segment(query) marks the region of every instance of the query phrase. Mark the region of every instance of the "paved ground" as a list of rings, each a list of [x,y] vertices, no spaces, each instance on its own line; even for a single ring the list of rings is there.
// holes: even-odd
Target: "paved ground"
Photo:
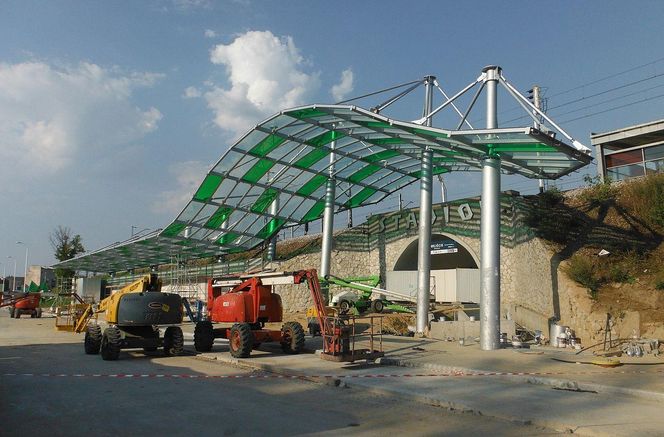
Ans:
[[[119,361],[109,362],[83,353],[82,336],[53,330],[53,319],[9,319],[5,310],[0,312],[0,435],[119,435],[152,433],[160,435],[329,435],[333,434],[372,435],[391,432],[412,435],[549,435],[555,432],[539,427],[470,414],[462,414],[422,404],[387,392],[383,395],[356,384],[344,384],[345,379],[320,377],[324,372],[330,375],[377,375],[385,372],[407,374],[408,368],[377,366],[346,366],[324,362],[315,355],[284,356],[271,347],[242,362],[230,362],[225,344],[219,339],[212,354],[165,358],[156,353],[147,355],[137,351],[123,351]],[[277,374],[258,369],[259,365],[280,367]],[[436,377],[423,377],[416,380],[428,384],[438,384]],[[299,371],[309,374],[311,378],[289,377]],[[394,382],[414,379],[406,377],[386,378]],[[189,340],[186,349],[194,351]],[[312,345],[319,340],[310,338]],[[379,378],[366,378],[378,382]]]
[[[518,350],[481,351],[478,345],[461,346],[455,342],[385,336],[383,342],[386,358],[381,360],[381,365],[340,365],[323,361],[316,356],[282,356],[276,346],[264,345],[261,351],[255,351],[250,359],[236,360],[230,358],[225,344],[220,339],[211,353],[201,354],[208,359],[233,363],[290,375],[306,375],[318,380],[327,378],[375,393],[395,395],[425,404],[446,407],[487,417],[493,417],[586,435],[647,435],[664,436],[664,417],[661,413],[664,401],[664,358],[623,358],[624,366],[609,369],[587,364],[575,364],[592,360],[590,352],[578,355],[573,351],[544,347],[538,349]],[[307,338],[307,345],[310,350],[320,349],[320,338]]]

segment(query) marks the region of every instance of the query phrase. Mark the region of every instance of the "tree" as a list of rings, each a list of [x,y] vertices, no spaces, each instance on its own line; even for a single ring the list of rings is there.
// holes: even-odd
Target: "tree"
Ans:
[[[59,261],[64,261],[72,258],[79,254],[85,252],[80,235],[73,235],[70,228],[58,225],[50,235],[49,239],[54,251],[55,258]],[[73,277],[74,271],[70,269],[56,269],[56,275],[63,277]]]

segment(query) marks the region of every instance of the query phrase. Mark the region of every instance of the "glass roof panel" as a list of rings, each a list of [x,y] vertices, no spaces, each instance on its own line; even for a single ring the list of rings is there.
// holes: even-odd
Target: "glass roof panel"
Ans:
[[[166,261],[172,256],[199,256],[212,253],[228,253],[251,249],[277,232],[287,223],[302,223],[318,219],[322,216],[330,152],[335,147],[335,175],[338,187],[334,201],[336,211],[368,205],[379,201],[391,193],[416,181],[419,176],[421,151],[428,146],[434,153],[434,174],[456,171],[481,170],[481,162],[487,153],[500,155],[502,172],[519,174],[531,178],[558,178],[589,163],[592,159],[587,154],[531,127],[505,129],[452,131],[391,119],[355,106],[331,105],[311,105],[284,111],[259,124],[228,150],[205,177],[189,202],[175,220],[164,229],[59,263],[58,267],[99,271],[146,266]],[[281,204],[276,217],[269,215],[269,206],[278,197]]]

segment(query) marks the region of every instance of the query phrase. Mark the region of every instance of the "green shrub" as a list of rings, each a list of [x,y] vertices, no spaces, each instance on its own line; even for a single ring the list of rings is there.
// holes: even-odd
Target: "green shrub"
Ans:
[[[630,282],[632,278],[629,271],[619,264],[613,265],[609,267],[608,277],[611,282],[622,283]]]
[[[617,191],[615,187],[611,185],[609,180],[602,182],[599,176],[592,177],[588,175],[584,175],[584,181],[589,185],[579,196],[581,200],[593,206],[601,205],[615,199]]]
[[[572,256],[569,260],[566,272],[571,279],[587,288],[592,298],[596,298],[599,288],[602,283],[602,278],[597,273],[592,261],[583,255],[579,254]]]
[[[641,218],[649,225],[655,228],[664,229],[664,174],[654,174],[631,182],[625,186],[621,200],[622,204],[635,215]]]

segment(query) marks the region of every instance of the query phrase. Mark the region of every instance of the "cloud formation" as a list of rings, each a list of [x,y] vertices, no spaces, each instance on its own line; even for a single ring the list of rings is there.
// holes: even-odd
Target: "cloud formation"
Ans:
[[[199,161],[187,161],[185,162],[180,162],[170,165],[168,171],[175,181],[177,186],[172,190],[166,191],[159,194],[157,199],[150,205],[153,212],[167,215],[170,218],[174,218],[187,204],[209,170],[209,164],[205,164]]]
[[[320,89],[320,72],[305,73],[306,62],[290,37],[279,38],[268,31],[250,31],[239,36],[228,45],[220,44],[211,49],[210,58],[212,63],[225,67],[229,86],[225,88],[213,84],[204,95],[208,105],[215,113],[215,123],[220,127],[238,136],[266,117],[280,110],[304,104]]]
[[[156,129],[163,115],[157,108],[140,109],[132,103],[132,94],[136,88],[152,86],[161,76],[149,73],[127,73],[114,68],[106,69],[92,63],[81,63],[74,66],[56,67],[43,62],[25,62],[16,64],[0,63],[0,162],[12,162],[11,168],[5,167],[0,175],[0,182],[18,177],[29,171],[37,171],[43,174],[53,174],[64,169],[83,153],[92,156],[111,152],[135,142]]]
[[[332,87],[330,92],[335,102],[343,101],[354,88],[353,80],[354,80],[352,69],[348,68],[341,73],[340,82]]]

